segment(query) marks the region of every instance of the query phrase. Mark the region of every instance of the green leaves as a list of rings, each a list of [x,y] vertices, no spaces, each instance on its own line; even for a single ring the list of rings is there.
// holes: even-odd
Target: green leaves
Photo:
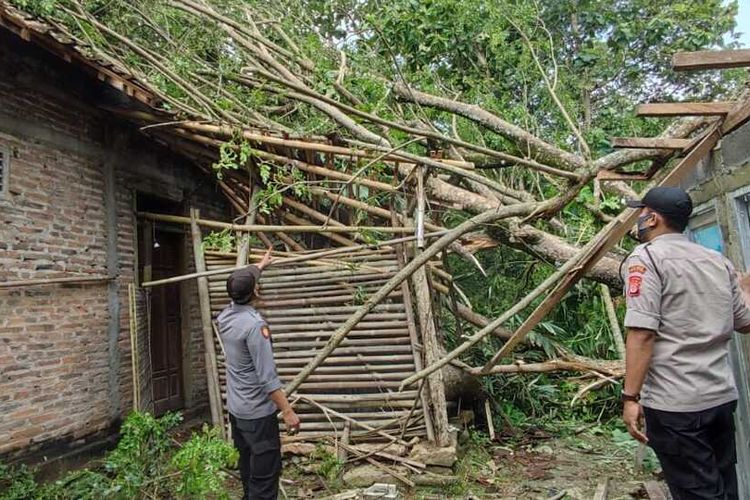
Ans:
[[[246,140],[236,137],[229,141],[222,143],[219,150],[219,160],[211,166],[216,174],[218,179],[222,179],[225,171],[230,169],[237,170],[246,166],[252,155],[252,148]]]
[[[213,231],[203,237],[202,244],[203,249],[227,253],[234,251],[236,239],[234,233],[227,228],[220,231]]]
[[[25,466],[11,467],[0,463],[0,500],[98,500],[105,499],[128,500],[144,500],[156,498],[230,498],[223,485],[227,477],[224,469],[236,465],[238,454],[232,445],[219,437],[219,429],[205,425],[199,433],[194,433],[187,442],[181,445],[174,440],[171,433],[182,421],[180,413],[168,413],[159,419],[148,413],[133,412],[127,417],[120,430],[121,434],[117,447],[106,455],[102,469],[83,469],[70,472],[57,481],[42,486],[34,480],[32,471]]]
[[[227,475],[223,468],[236,465],[239,455],[235,448],[229,443],[220,438],[219,429],[204,425],[200,433],[193,435],[172,458],[170,463],[173,470],[181,472],[174,489],[178,495],[189,498],[204,498],[209,495],[222,499],[226,499],[230,497],[224,489],[223,485]]]

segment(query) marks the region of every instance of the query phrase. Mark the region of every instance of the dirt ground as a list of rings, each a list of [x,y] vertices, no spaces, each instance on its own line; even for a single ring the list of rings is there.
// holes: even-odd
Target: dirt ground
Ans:
[[[642,471],[635,472],[636,443],[620,430],[591,428],[559,439],[541,431],[525,436],[523,442],[491,442],[481,433],[464,433],[459,460],[452,471],[458,479],[443,487],[420,487],[410,489],[402,484],[397,485],[402,498],[411,499],[477,498],[500,499],[545,499],[590,500],[601,482],[609,478],[608,500],[646,498],[643,481],[657,479],[658,464],[649,449]],[[351,490],[341,479],[344,470],[331,458],[286,457],[282,484],[287,498],[313,498],[320,499]],[[241,485],[234,479],[230,488],[241,497]]]

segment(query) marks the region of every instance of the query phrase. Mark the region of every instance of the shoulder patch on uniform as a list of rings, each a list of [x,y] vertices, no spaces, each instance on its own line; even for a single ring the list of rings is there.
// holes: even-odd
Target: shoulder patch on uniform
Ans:
[[[642,280],[642,276],[635,275],[631,275],[628,279],[628,297],[636,297],[640,295]]]
[[[267,325],[263,325],[261,328],[261,332],[264,338],[269,339],[270,339],[271,335],[271,333],[269,328]]]
[[[640,264],[635,264],[628,267],[628,273],[631,274],[635,273],[640,274],[645,274],[647,270],[647,269],[644,265]]]

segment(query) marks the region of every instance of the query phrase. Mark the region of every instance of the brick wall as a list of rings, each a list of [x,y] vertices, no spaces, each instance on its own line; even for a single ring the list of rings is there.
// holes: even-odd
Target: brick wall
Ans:
[[[76,275],[117,276],[113,284],[61,285],[0,290],[0,457],[17,458],[38,451],[59,451],[87,436],[108,430],[132,407],[132,382],[127,285],[135,280],[136,244],[135,192],[152,194],[187,206],[194,203],[209,217],[226,220],[227,209],[211,182],[191,164],[154,144],[131,127],[98,110],[93,103],[121,98],[77,73],[75,69],[12,37],[0,29],[0,64],[4,75],[0,82],[0,145],[10,150],[10,194],[0,200],[0,281]],[[195,283],[183,285],[183,334],[190,361],[184,365],[189,391],[185,402],[196,409],[207,404],[202,338]],[[186,273],[193,270],[189,233],[185,232]],[[138,314],[146,322],[145,301],[141,293]],[[109,341],[113,323],[117,337]],[[113,268],[106,263],[116,255]]]

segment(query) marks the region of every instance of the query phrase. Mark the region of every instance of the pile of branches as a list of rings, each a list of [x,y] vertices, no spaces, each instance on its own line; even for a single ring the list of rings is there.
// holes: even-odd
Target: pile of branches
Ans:
[[[184,0],[94,3],[77,0],[43,1],[16,0],[98,59],[108,61],[146,82],[162,103],[160,109],[114,111],[139,124],[144,132],[192,157],[203,168],[220,176],[219,185],[245,224],[278,222],[302,225],[343,226],[340,207],[346,207],[348,225],[368,224],[373,233],[325,233],[332,246],[382,239],[376,228],[404,224],[422,200],[426,205],[424,228],[435,235],[423,252],[405,266],[401,274],[364,304],[376,304],[418,267],[448,248],[472,260],[472,252],[503,244],[558,267],[576,255],[584,241],[571,242],[564,211],[587,188],[595,194],[587,208],[602,225],[613,218],[600,205],[607,195],[616,199],[637,196],[624,182],[598,182],[598,173],[633,169],[650,170],[667,165],[673,152],[653,149],[621,150],[595,157],[580,124],[557,94],[557,74],[548,67],[522,26],[517,26],[518,38],[538,69],[539,82],[568,132],[563,140],[551,141],[477,104],[418,88],[399,71],[399,57],[393,53],[385,64],[352,64],[346,40],[334,45],[305,21],[302,2],[284,2],[274,9],[256,2]],[[591,268],[587,276],[618,290],[620,255],[610,253]],[[709,124],[705,119],[681,119],[664,128],[661,137],[696,137]],[[311,243],[279,232],[275,236],[291,250],[303,250]],[[464,309],[464,317],[482,328],[480,338],[496,328],[486,329],[488,321]],[[544,287],[523,299],[504,317],[519,313],[544,291]],[[468,139],[461,136],[459,122],[482,131]],[[365,307],[341,328],[351,328],[367,312]],[[377,26],[368,33],[354,33],[354,37],[378,36]],[[620,370],[601,370],[607,377],[619,375]],[[292,384],[291,391],[307,376],[303,372]],[[559,363],[558,369],[570,369],[576,362]],[[526,369],[498,367],[497,373]],[[490,144],[483,139],[488,134],[496,139]]]

